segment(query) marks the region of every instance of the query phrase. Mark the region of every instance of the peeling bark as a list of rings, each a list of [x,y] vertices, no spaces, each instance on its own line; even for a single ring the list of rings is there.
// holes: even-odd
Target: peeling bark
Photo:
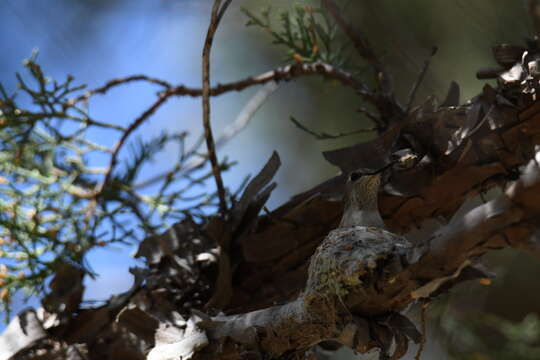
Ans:
[[[376,347],[387,353],[393,342],[403,344],[403,338],[419,341],[418,332],[411,323],[407,332],[391,323],[392,317],[401,319],[400,311],[420,298],[430,298],[446,285],[458,283],[462,274],[483,254],[489,250],[509,246],[524,247],[536,251],[540,244],[533,236],[537,230],[530,222],[540,214],[540,207],[534,199],[540,188],[540,168],[535,160],[531,160],[518,180],[501,196],[468,212],[464,217],[456,219],[437,231],[422,246],[415,246],[402,237],[380,229],[360,226],[332,231],[317,249],[310,262],[306,287],[296,299],[285,304],[243,314],[210,316],[198,323],[199,328],[205,329],[210,344],[233,343],[219,349],[211,347],[212,358],[240,357],[251,352],[276,357],[310,347],[324,341],[333,340],[361,352],[366,352]],[[193,358],[210,356],[204,348],[193,352]],[[512,232],[512,243],[501,243],[501,235]],[[475,277],[485,277],[484,273],[478,271]],[[161,357],[158,359],[171,359],[174,357]],[[517,229],[522,229],[518,237]]]

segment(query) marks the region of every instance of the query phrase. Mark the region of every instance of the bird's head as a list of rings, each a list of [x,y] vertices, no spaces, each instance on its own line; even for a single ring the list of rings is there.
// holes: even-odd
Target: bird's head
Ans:
[[[350,173],[347,180],[345,197],[344,212],[340,227],[363,226],[371,226],[384,227],[384,223],[379,213],[378,206],[378,194],[381,181],[381,175],[391,164],[374,171],[370,169],[359,169]]]
[[[377,195],[381,184],[382,174],[393,165],[394,165],[395,161],[391,161],[386,165],[376,170],[370,169],[358,169],[350,173],[347,180],[346,188],[346,202],[352,202],[353,207],[360,209],[369,209],[367,210],[377,209]]]
[[[377,196],[381,180],[381,172],[376,172],[360,169],[350,173],[346,185],[346,199],[347,205],[359,209],[377,209]]]

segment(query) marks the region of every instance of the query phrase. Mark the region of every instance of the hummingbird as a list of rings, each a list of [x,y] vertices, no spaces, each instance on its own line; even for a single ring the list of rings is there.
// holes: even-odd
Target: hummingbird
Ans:
[[[348,228],[358,226],[373,227],[386,229],[386,226],[380,214],[378,206],[378,192],[381,182],[381,175],[392,163],[376,171],[361,169],[350,173],[346,185],[346,191],[344,199],[344,212],[340,223],[339,228]]]

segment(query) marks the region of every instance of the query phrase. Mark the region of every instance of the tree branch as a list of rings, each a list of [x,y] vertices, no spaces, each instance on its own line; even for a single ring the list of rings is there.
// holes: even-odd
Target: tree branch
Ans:
[[[310,261],[308,276],[305,288],[296,299],[285,304],[247,313],[228,316],[204,317],[196,324],[205,331],[209,341],[198,349],[192,349],[194,354],[208,351],[220,356],[238,356],[257,349],[263,354],[277,357],[287,352],[302,351],[323,341],[334,340],[359,352],[366,352],[376,346],[384,353],[388,352],[393,340],[403,347],[393,358],[406,351],[408,341],[421,342],[421,335],[407,319],[396,313],[420,298],[428,298],[468,278],[475,260],[489,250],[510,246],[539,248],[540,242],[530,242],[537,228],[530,223],[539,219],[540,207],[534,199],[540,190],[540,168],[535,160],[531,160],[518,180],[505,193],[489,203],[477,207],[461,218],[436,231],[422,247],[413,246],[403,238],[380,229],[368,228],[360,226],[332,231],[318,248]],[[165,343],[157,342],[151,353],[162,353],[162,347],[170,346],[171,338]],[[237,346],[219,347],[226,339],[233,341]],[[390,337],[381,335],[379,327],[385,328]],[[184,342],[187,334],[177,337],[177,342]],[[511,238],[513,243],[505,242],[503,238]],[[509,231],[513,236],[504,237]],[[156,338],[161,338],[159,329]]]
[[[344,132],[336,134],[331,134],[324,132],[317,132],[312,130],[308,128],[292,116],[289,119],[296,127],[317,139],[317,140],[321,140],[336,139],[362,133],[374,132],[377,128],[376,127],[360,129],[348,132]]]
[[[397,314],[372,320],[366,320],[349,312],[353,308],[357,296],[362,290],[364,279],[368,280],[377,270],[373,268],[373,264],[393,255],[396,248],[405,248],[407,244],[406,240],[383,230],[360,227],[332,231],[312,257],[309,269],[309,276],[304,291],[294,300],[286,304],[244,314],[209,317],[199,313],[195,317],[203,317],[202,321],[195,322],[199,327],[206,330],[208,341],[197,349],[191,349],[194,356],[199,351],[213,354],[225,358],[229,356],[241,356],[251,351],[258,351],[262,355],[278,357],[287,352],[302,352],[324,340],[333,340],[348,346],[359,352],[367,352],[383,339],[371,334],[370,325],[383,326],[401,334],[401,330],[396,327],[396,320],[411,323],[407,319]],[[163,342],[157,341],[155,347],[150,353],[149,357],[160,355],[174,343],[180,345],[193,335],[185,333],[175,339],[168,338]],[[215,345],[222,343],[226,338],[235,343],[233,347],[221,348]],[[418,342],[419,336],[416,330],[408,332]],[[156,338],[163,338],[163,332],[157,329]],[[164,324],[160,329],[165,329],[171,327]],[[382,239],[379,230],[384,233]]]
[[[306,63],[287,65],[254,77],[249,77],[241,81],[216,86],[210,91],[210,95],[216,96],[231,91],[241,91],[250,86],[263,84],[272,81],[280,82],[281,81],[287,81],[302,76],[319,75],[325,78],[338,80],[341,83],[354,89],[363,97],[368,101],[373,102],[374,100],[373,94],[366,84],[356,78],[351,74],[325,63],[317,62],[312,63]],[[182,86],[178,86],[172,92],[178,95],[200,96],[200,90],[187,88]]]
[[[508,247],[523,248],[538,256],[540,248],[540,242],[538,238],[538,222],[540,218],[540,208],[536,196],[540,190],[540,168],[534,158],[529,162],[518,180],[511,185],[502,195],[487,203],[479,206],[468,212],[465,216],[454,219],[453,221],[437,230],[423,247],[421,258],[408,271],[407,277],[414,279],[431,279],[420,288],[413,297],[425,297],[442,285],[442,282],[437,283],[438,278],[456,271],[467,261],[472,262],[489,250]]]
[[[86,101],[91,97],[97,94],[103,94],[107,93],[110,89],[116,87],[120,85],[128,84],[134,82],[143,81],[159,85],[166,89],[172,88],[172,85],[167,82],[163,80],[154,78],[144,75],[135,75],[127,77],[114,79],[107,82],[102,86],[92,90],[87,91],[85,94],[69,100],[67,105],[72,105],[81,101]]]
[[[368,101],[372,102],[374,98],[368,86],[360,80],[356,78],[351,74],[347,72],[322,62],[315,62],[311,63],[303,63],[283,66],[256,76],[251,76],[245,79],[234,82],[223,84],[219,84],[214,87],[210,88],[210,96],[218,96],[231,91],[241,91],[251,86],[260,85],[271,82],[289,81],[297,77],[318,75],[328,79],[333,79],[339,81],[342,85],[350,87],[354,89],[363,97]],[[190,87],[183,85],[174,86],[162,80],[152,78],[142,75],[135,75],[125,78],[115,79],[98,88],[91,90],[84,94],[76,98],[70,99],[68,103],[74,103],[89,99],[92,96],[96,94],[103,94],[114,87],[136,81],[145,81],[158,84],[164,87],[166,96],[184,96],[197,97],[202,96],[202,89]]]
[[[215,0],[213,5],[210,24],[207,33],[203,49],[202,58],[202,80],[203,84],[202,93],[203,115],[203,124],[206,142],[208,150],[208,154],[212,168],[213,175],[216,183],[219,200],[220,213],[225,216],[227,209],[227,205],[225,195],[225,190],[217,158],[210,120],[210,57],[212,42],[220,21],[224,13],[232,0],[226,0],[222,7],[221,0]]]
[[[406,108],[406,113],[410,113],[409,112],[414,102],[416,94],[427,72],[431,59],[436,53],[438,49],[434,47],[431,52],[429,56],[425,61],[416,81],[411,89],[407,103]]]

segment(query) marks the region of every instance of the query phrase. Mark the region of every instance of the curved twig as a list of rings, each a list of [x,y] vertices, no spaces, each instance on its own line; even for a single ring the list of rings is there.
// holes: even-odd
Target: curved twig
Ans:
[[[203,85],[202,94],[203,116],[203,124],[206,142],[208,150],[208,155],[211,163],[213,175],[215,179],[219,201],[220,212],[224,216],[227,210],[225,195],[225,190],[216,154],[215,145],[212,132],[210,120],[210,61],[209,61],[213,39],[221,18],[232,0],[226,0],[221,7],[221,0],[215,0],[212,10],[211,20],[206,37],[203,49],[202,60],[203,72],[202,77]]]
[[[432,58],[437,52],[438,48],[437,47],[433,47],[428,58],[425,60],[422,68],[412,88],[411,89],[406,107],[406,113],[409,113],[410,111],[416,96],[416,94],[426,74],[430,64],[430,62]]]
[[[113,149],[109,165],[105,174],[104,180],[99,189],[95,191],[87,196],[95,198],[108,186],[111,181],[113,172],[116,165],[118,161],[118,156],[121,149],[124,145],[128,137],[148,118],[164,103],[166,102],[171,95],[167,92],[158,96],[158,99],[154,103],[129,125],[129,126],[124,132]]]
[[[167,82],[163,80],[154,78],[144,75],[133,75],[128,77],[113,79],[107,82],[100,87],[88,91],[84,94],[75,98],[69,100],[67,105],[72,105],[81,101],[86,101],[92,96],[98,94],[104,94],[110,90],[110,89],[119,85],[131,83],[132,82],[143,81],[159,85],[167,89],[172,88],[172,85]]]
[[[376,80],[382,92],[387,94],[391,94],[393,90],[390,80],[390,76],[378,58],[371,46],[367,38],[357,29],[345,20],[340,9],[334,0],[322,0],[325,7],[330,13],[336,22],[342,29],[347,36],[351,39],[354,47],[363,58],[371,64],[375,73]]]
[[[325,78],[339,81],[344,85],[352,88],[368,101],[373,103],[374,95],[370,90],[366,84],[349,73],[326,63],[320,62],[315,62],[311,63],[303,63],[283,66],[256,76],[251,76],[239,81],[223,84],[219,84],[214,87],[210,88],[210,96],[218,96],[231,91],[241,91],[249,87],[256,85],[261,85],[271,82],[289,81],[295,78],[303,76],[319,75]],[[151,78],[143,75],[135,75],[130,77],[115,79],[110,81],[98,88],[91,90],[80,96],[69,100],[70,104],[85,100],[96,94],[103,94],[112,88],[120,85],[138,81],[144,81],[164,86],[166,95],[171,96],[184,96],[197,97],[202,96],[202,89],[181,85],[173,86],[163,80]]]

